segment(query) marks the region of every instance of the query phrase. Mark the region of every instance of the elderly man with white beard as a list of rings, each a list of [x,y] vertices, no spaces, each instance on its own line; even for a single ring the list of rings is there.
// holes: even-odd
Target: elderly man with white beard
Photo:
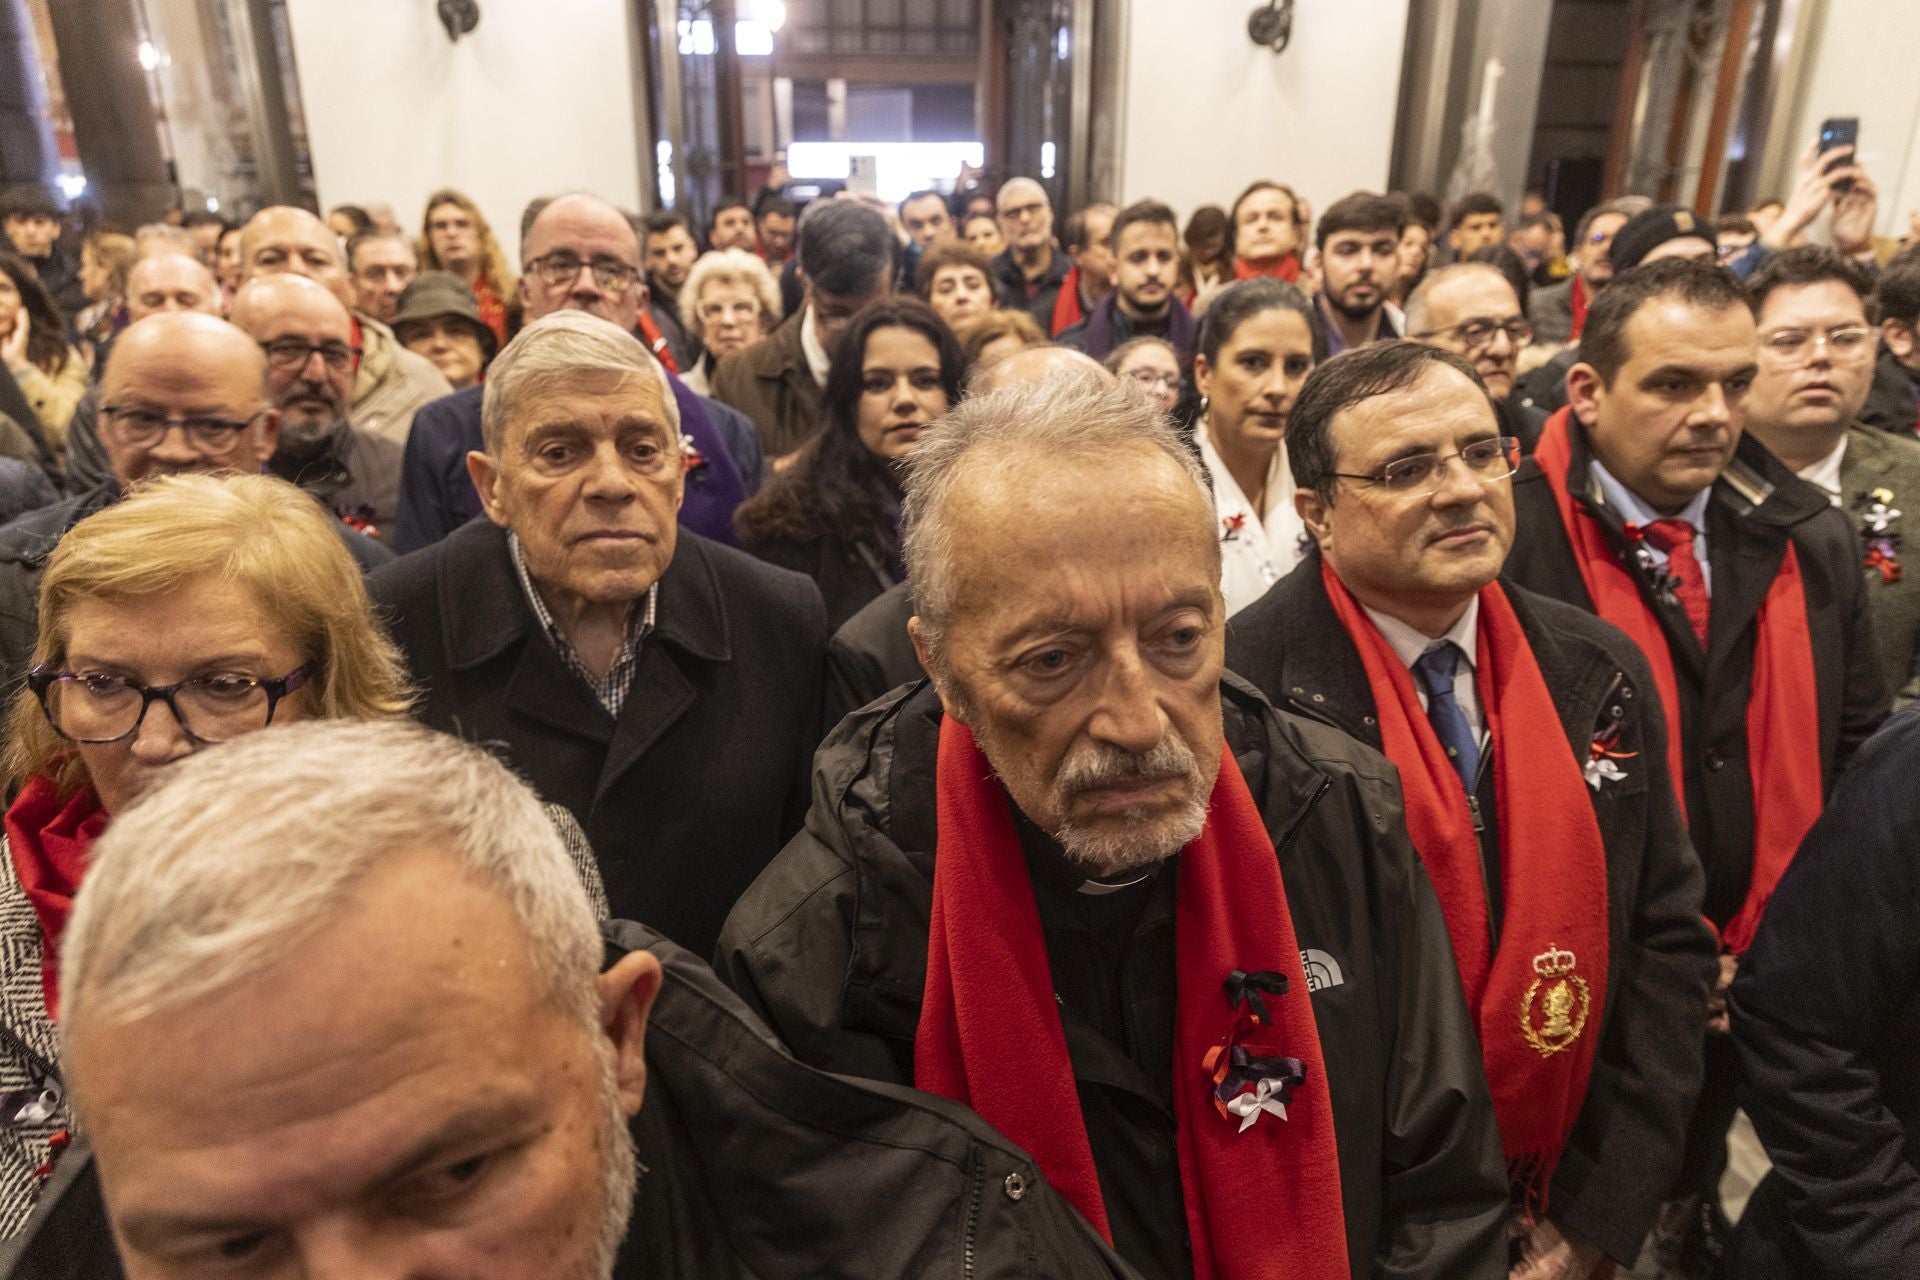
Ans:
[[[1133,394],[1092,379],[1061,379],[970,398],[924,436],[907,484],[906,536],[915,647],[930,678],[849,715],[818,753],[809,822],[735,907],[721,938],[718,967],[803,1061],[844,1074],[904,1083],[965,1102],[1022,1147],[1142,1276],[1504,1276],[1506,1251],[1500,1143],[1437,901],[1400,824],[1401,793],[1383,757],[1322,725],[1276,711],[1222,668],[1225,615],[1213,510],[1199,466],[1177,434]]]

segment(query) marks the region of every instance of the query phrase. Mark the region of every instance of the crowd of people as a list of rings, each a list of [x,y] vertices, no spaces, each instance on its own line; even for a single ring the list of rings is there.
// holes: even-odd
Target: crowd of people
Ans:
[[[1873,180],[1839,150],[1805,157],[1791,198],[1719,217],[1627,194],[1564,221],[1541,203],[1356,191],[1315,210],[1276,180],[1186,215],[1154,199],[1057,211],[1038,180],[873,198],[722,200],[702,224],[572,191],[533,199],[518,228],[519,271],[471,198],[436,190],[411,231],[380,203],[92,230],[72,252],[49,194],[0,198],[0,674],[8,693],[0,944],[0,1227],[8,1277],[442,1273],[490,1277],[1027,1275],[1577,1280],[1920,1275],[1920,1079],[1911,1068],[1920,880],[1901,833],[1920,761],[1920,643],[1920,577],[1904,574],[1904,508],[1920,497],[1920,247],[1876,243]],[[1741,1107],[1773,1163],[1734,1226],[1719,1196]]]

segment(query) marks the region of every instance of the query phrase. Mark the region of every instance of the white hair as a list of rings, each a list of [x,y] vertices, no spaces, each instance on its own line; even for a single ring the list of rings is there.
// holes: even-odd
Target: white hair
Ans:
[[[946,508],[951,495],[973,468],[994,466],[1017,452],[1037,470],[1057,470],[1065,461],[1106,464],[1117,454],[1144,447],[1164,453],[1196,486],[1211,534],[1213,496],[1199,458],[1167,420],[1142,398],[1090,363],[1088,371],[1067,370],[1043,383],[1017,383],[966,399],[923,434],[910,458],[905,486],[904,551],[916,611],[932,657],[939,662],[954,602],[953,565],[962,551],[949,526]],[[1090,502],[1106,501],[1104,494],[1089,492]],[[1217,540],[1207,539],[1218,555]]]
[[[997,212],[1003,205],[1006,197],[1011,193],[1019,191],[1028,191],[1038,196],[1051,211],[1051,200],[1045,188],[1035,179],[1024,176],[1012,177],[997,190],[995,198],[995,207]]]
[[[525,326],[488,367],[481,418],[486,451],[498,457],[503,447],[513,412],[519,405],[571,380],[603,378],[609,373],[652,380],[662,392],[665,413],[677,449],[681,426],[679,408],[664,367],[631,333],[606,320],[572,308],[551,313]]]
[[[680,291],[678,304],[680,319],[689,336],[703,341],[705,325],[699,311],[701,295],[709,284],[744,284],[751,288],[761,308],[764,331],[769,332],[781,321],[783,310],[779,287],[767,265],[758,255],[737,248],[709,251],[697,259]]]
[[[525,932],[530,966],[558,1010],[589,1028],[599,1025],[594,983],[603,950],[589,897],[553,824],[530,789],[484,750],[404,721],[318,720],[270,728],[194,754],[169,767],[161,783],[113,822],[96,846],[61,949],[62,1025],[70,1031],[90,1012],[128,1022],[214,994],[272,966],[338,913],[361,882],[396,848],[425,841],[448,846],[467,876],[505,897]]]

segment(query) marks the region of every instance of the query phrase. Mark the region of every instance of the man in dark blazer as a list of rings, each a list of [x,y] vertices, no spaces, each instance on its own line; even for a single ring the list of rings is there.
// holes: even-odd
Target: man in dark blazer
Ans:
[[[1287,445],[1315,550],[1271,591],[1228,622],[1227,663],[1285,710],[1332,724],[1399,765],[1412,818],[1424,794],[1456,832],[1450,841],[1413,818],[1409,829],[1438,886],[1465,976],[1477,966],[1489,976],[1468,1002],[1480,1012],[1481,1043],[1511,1159],[1534,1124],[1560,1139],[1548,1149],[1546,1215],[1532,1226],[1516,1221],[1528,1255],[1587,1275],[1601,1254],[1632,1266],[1678,1167],[1681,1143],[1703,1070],[1700,1032],[1717,949],[1700,916],[1702,877],[1666,773],[1665,720],[1643,656],[1620,631],[1578,609],[1496,581],[1514,532],[1510,474],[1517,456],[1501,450],[1492,398],[1463,357],[1401,343],[1370,346],[1321,366],[1291,411]],[[1528,982],[1538,952],[1579,953],[1592,989],[1590,1025],[1556,1049],[1590,1050],[1581,1091],[1558,1103],[1551,1083],[1563,1058],[1535,1051],[1497,975],[1502,964]],[[1475,763],[1423,792],[1415,781],[1434,698],[1424,694],[1419,713],[1391,718],[1406,702],[1392,683],[1405,670],[1417,697],[1422,670],[1436,652],[1456,662],[1449,698],[1474,737]],[[1586,871],[1605,894],[1604,920],[1592,923],[1605,960],[1532,905],[1543,899],[1575,914],[1594,911],[1563,862],[1569,850],[1526,840],[1534,801],[1591,809]],[[1545,716],[1535,743],[1508,700],[1528,665],[1543,679]],[[1450,875],[1464,865],[1469,904],[1448,892]],[[1510,609],[1520,636],[1501,631],[1493,612]],[[1400,416],[1404,404],[1419,405],[1420,422]],[[1517,1188],[1540,1165],[1514,1169]]]
[[[1731,1047],[1725,1035],[1724,994],[1773,886],[1848,759],[1885,716],[1888,706],[1876,659],[1857,539],[1845,516],[1744,431],[1745,402],[1758,371],[1758,337],[1750,301],[1738,281],[1716,266],[1680,260],[1654,263],[1618,277],[1596,301],[1583,334],[1581,360],[1567,373],[1568,407],[1556,414],[1513,484],[1519,527],[1506,575],[1524,587],[1599,614],[1633,636],[1648,657],[1669,712],[1669,758],[1681,779],[1689,831],[1706,873],[1705,915],[1722,931],[1722,969],[1707,1048],[1708,1071],[1675,1201],[1703,1240],[1719,1225],[1716,1190],[1733,1112]]]
[[[1822,491],[1853,525],[1862,542],[1862,566],[1883,680],[1889,692],[1902,697],[1920,670],[1920,572],[1908,573],[1907,509],[1920,521],[1920,439],[1864,426],[1861,415],[1874,379],[1875,330],[1868,321],[1874,282],[1857,263],[1823,246],[1804,246],[1772,255],[1747,283],[1756,307],[1761,347],[1760,369],[1747,403],[1747,429],[1796,474]]]
[[[620,326],[568,309],[530,324],[492,365],[483,414],[487,450],[469,458],[486,517],[375,575],[369,587],[422,690],[417,716],[431,726],[492,745],[549,800],[575,813],[595,850],[614,913],[647,919],[671,939],[702,955],[711,951],[728,908],[801,822],[811,752],[818,738],[826,632],[824,606],[811,582],[689,533],[676,522],[687,464],[674,400],[659,364]]]

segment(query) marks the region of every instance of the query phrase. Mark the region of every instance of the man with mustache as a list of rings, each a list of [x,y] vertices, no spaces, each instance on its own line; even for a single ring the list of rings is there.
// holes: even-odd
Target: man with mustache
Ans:
[[[1739,281],[1717,266],[1682,256],[1627,270],[1596,298],[1566,383],[1569,405],[1555,414],[1513,487],[1519,528],[1506,573],[1522,586],[1599,614],[1629,635],[1646,655],[1667,721],[1669,773],[1706,874],[1704,913],[1720,932],[1722,959],[1707,1031],[1707,1070],[1668,1226],[1686,1220],[1701,1252],[1722,1227],[1716,1190],[1726,1157],[1725,1135],[1735,1109],[1724,994],[1770,895],[1842,768],[1886,714],[1856,536],[1846,516],[1744,431],[1750,392],[1759,373],[1759,344],[1751,301]]]
[[[524,327],[490,367],[480,414],[484,445],[466,458],[485,515],[396,563],[368,583],[422,691],[415,714],[431,727],[502,746],[505,758],[549,800],[573,811],[592,843],[615,915],[642,919],[699,955],[710,952],[728,908],[798,826],[806,805],[808,761],[818,736],[827,631],[824,604],[811,581],[684,530],[676,520],[694,462],[668,373],[625,327],[583,311],[563,308]]]
[[[1191,364],[1196,344],[1197,324],[1189,309],[1174,294],[1180,261],[1179,228],[1173,210],[1155,200],[1136,202],[1112,218],[1113,288],[1083,320],[1060,333],[1057,341],[1102,361],[1115,348],[1136,337],[1161,337],[1173,345],[1183,368]]]
[[[915,648],[931,676],[847,717],[817,754],[810,821],[733,910],[718,953],[719,969],[803,1061],[842,1073],[914,1085],[967,1103],[1024,1149],[1142,1276],[1500,1276],[1505,1268],[1506,1209],[1497,1135],[1437,903],[1399,826],[1400,796],[1386,761],[1329,728],[1277,712],[1222,667],[1225,617],[1212,503],[1190,449],[1149,404],[1109,381],[1055,378],[967,399],[922,438],[907,485],[906,536]]]
[[[1317,354],[1322,358],[1374,341],[1403,336],[1404,318],[1387,299],[1397,277],[1399,238],[1411,216],[1406,204],[1397,198],[1358,191],[1334,203],[1323,213],[1316,232],[1324,283],[1316,302],[1324,328],[1324,350]]]
[[[1714,938],[1700,921],[1702,878],[1666,774],[1665,722],[1644,657],[1621,632],[1579,609],[1497,581],[1515,534],[1511,476],[1520,458],[1518,441],[1502,435],[1488,387],[1462,356],[1410,343],[1383,343],[1337,357],[1310,376],[1289,418],[1287,441],[1300,511],[1317,549],[1266,595],[1235,617],[1226,660],[1285,709],[1329,721],[1392,759],[1406,793],[1408,827],[1443,906],[1499,1118],[1514,1202],[1515,1280],[1584,1280],[1606,1256],[1631,1267],[1672,1180],[1701,1071],[1700,1026],[1714,969]]]

